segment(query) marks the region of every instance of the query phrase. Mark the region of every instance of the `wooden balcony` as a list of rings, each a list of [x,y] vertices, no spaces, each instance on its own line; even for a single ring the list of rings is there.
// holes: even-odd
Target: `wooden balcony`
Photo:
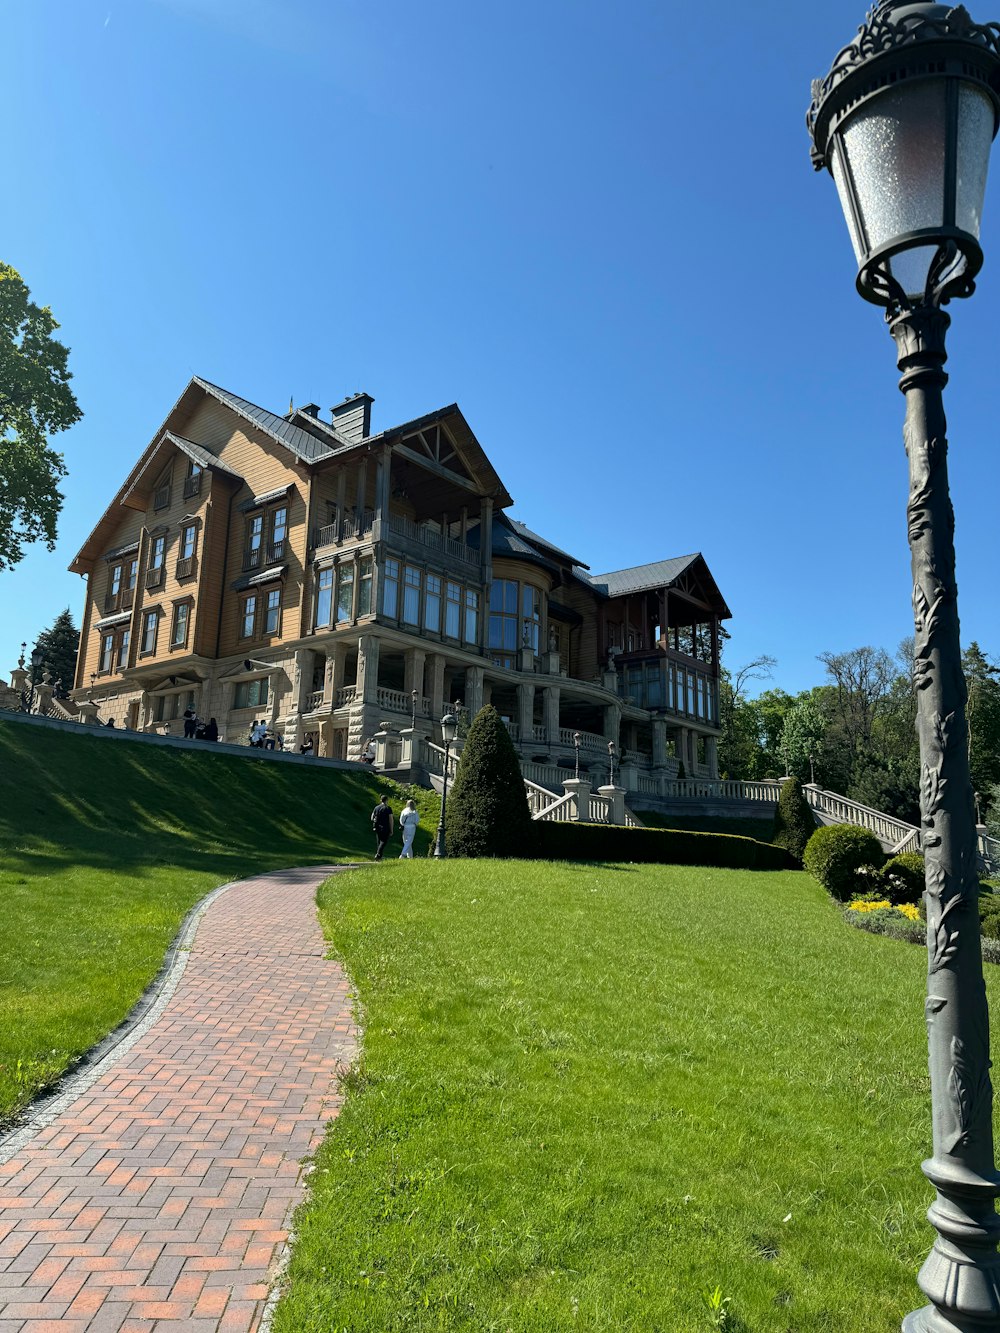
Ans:
[[[203,473],[199,472],[186,478],[183,484],[183,497],[188,500],[201,494]]]
[[[287,547],[287,541],[283,540],[276,543],[271,543],[267,547],[261,546],[248,549],[244,552],[242,566],[243,572],[250,572],[264,569],[273,564],[278,563],[284,560]]]
[[[195,571],[196,558],[193,555],[185,558],[179,558],[176,567],[175,575],[178,580],[191,577]]]
[[[164,567],[161,565],[148,569],[145,576],[145,586],[147,590],[161,587],[164,581]]]
[[[154,493],[153,509],[158,511],[169,507],[171,500],[171,487],[168,485],[158,488]]]
[[[342,529],[338,535],[339,524],[336,519],[328,524],[313,530],[312,545],[316,548],[360,540],[371,534],[374,524],[374,510],[365,510],[359,515],[353,511],[345,515]]]

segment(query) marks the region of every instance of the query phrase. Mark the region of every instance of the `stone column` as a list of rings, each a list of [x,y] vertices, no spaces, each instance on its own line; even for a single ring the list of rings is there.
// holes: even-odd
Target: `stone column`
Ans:
[[[430,701],[431,718],[435,721],[439,720],[445,711],[444,688],[444,681],[446,661],[442,654],[431,654],[427,660],[428,683],[428,690]]]
[[[666,721],[660,718],[654,718],[651,723],[652,739],[652,761],[654,770],[661,769],[665,766],[667,757],[666,748]]]
[[[324,675],[324,702],[329,703],[331,707],[335,707],[337,694],[344,684],[344,679],[346,663],[347,645],[342,642],[335,642],[326,649],[326,667]]]
[[[713,780],[718,780],[719,776],[718,765],[718,741],[716,737],[708,737],[706,740],[706,758],[709,771],[709,777]]]
[[[417,689],[418,699],[418,711],[421,707],[421,702],[424,695],[424,681],[426,654],[422,649],[413,648],[406,651],[404,661],[404,690],[408,695],[413,689]]]
[[[365,704],[377,704],[379,653],[380,644],[378,637],[372,634],[362,634],[358,642],[358,698]]]
[[[484,706],[484,669],[480,667],[466,667],[466,695],[465,702],[469,715],[470,723]]]
[[[544,711],[547,742],[551,749],[559,745],[560,697],[560,690],[558,686],[545,686],[544,691]]]
[[[46,671],[44,679],[36,685],[32,712],[37,715],[45,715],[50,705],[54,690]]]
[[[78,713],[81,723],[88,725],[98,725],[98,705],[89,699],[78,705]]]
[[[616,750],[620,751],[620,736],[622,712],[621,706],[617,703],[606,705],[604,709],[604,735],[607,740],[615,743]]]
[[[492,682],[484,676],[483,691],[483,705],[484,707],[492,703]]]
[[[625,790],[617,786],[604,785],[598,789],[598,795],[607,798],[610,803],[609,817],[612,824],[619,825],[625,825]]]
[[[531,742],[532,738],[535,686],[520,683],[517,687],[518,721],[521,743],[526,744]]]

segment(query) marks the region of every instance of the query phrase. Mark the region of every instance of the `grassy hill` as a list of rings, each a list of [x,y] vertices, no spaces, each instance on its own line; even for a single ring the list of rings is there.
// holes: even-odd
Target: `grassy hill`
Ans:
[[[0,1057],[0,1124],[123,1018],[156,972],[185,912],[213,886],[274,867],[370,858],[373,848],[368,815],[383,785],[375,775],[236,758],[196,745],[184,751],[0,721]],[[427,807],[416,851],[425,851],[437,813]]]
[[[914,1278],[933,1237],[923,1215],[934,1194],[918,1168],[931,1145],[924,1006],[925,951],[849,928],[819,886],[804,873],[451,861],[360,871],[321,890],[321,915],[358,988],[366,1017],[364,1061],[311,1177],[312,1197],[297,1218],[289,1291],[278,1307],[274,1333],[325,1333],[329,1330],[659,1333],[898,1333],[903,1314],[923,1303]],[[989,969],[990,999],[1000,1003],[997,969]]]

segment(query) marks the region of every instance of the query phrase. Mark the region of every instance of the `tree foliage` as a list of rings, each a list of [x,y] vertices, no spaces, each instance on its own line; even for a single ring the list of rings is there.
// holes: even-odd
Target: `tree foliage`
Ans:
[[[806,846],[816,828],[815,820],[800,783],[793,777],[782,784],[775,814],[772,844],[785,848],[798,862],[802,861]]]
[[[74,623],[70,610],[66,608],[56,619],[50,627],[39,634],[34,647],[42,653],[41,663],[35,675],[36,682],[47,671],[53,683],[58,683],[57,697],[67,697],[69,690],[73,687],[80,634]]]
[[[447,802],[447,848],[449,856],[470,857],[505,857],[517,855],[529,845],[532,829],[524,783],[516,753],[508,732],[497,710],[490,705],[481,710],[471,725]]]
[[[48,438],[79,420],[82,415],[69,385],[68,349],[51,336],[58,325],[48,308],[35,305],[20,275],[10,266],[0,262],[0,572],[20,562],[26,545],[43,540],[50,550],[54,547],[57,521],[63,499],[57,485],[66,472],[62,456],[49,447]]]

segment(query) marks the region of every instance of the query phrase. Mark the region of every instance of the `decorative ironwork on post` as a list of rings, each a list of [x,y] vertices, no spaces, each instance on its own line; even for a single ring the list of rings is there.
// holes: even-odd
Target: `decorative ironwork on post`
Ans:
[[[925,855],[928,958],[927,1020],[933,1127],[933,1157],[922,1166],[938,1194],[927,1215],[939,1234],[917,1280],[930,1303],[903,1320],[905,1333],[973,1333],[1000,1330],[1000,1222],[994,1206],[1000,1187],[994,1156],[988,1019],[979,930],[976,816],[967,749],[966,688],[961,665],[952,510],[948,487],[946,423],[943,403],[949,299],[971,295],[983,258],[979,230],[990,148],[1000,122],[1000,24],[976,25],[963,6],[881,0],[851,43],[838,54],[826,79],[815,82],[808,117],[814,166],[828,168],[835,179],[859,266],[857,288],[864,298],[885,308],[906,401],[904,438],[909,464],[908,534],[911,556],[915,642],[914,670],[921,763],[921,814]]]

